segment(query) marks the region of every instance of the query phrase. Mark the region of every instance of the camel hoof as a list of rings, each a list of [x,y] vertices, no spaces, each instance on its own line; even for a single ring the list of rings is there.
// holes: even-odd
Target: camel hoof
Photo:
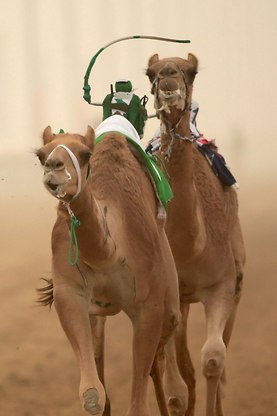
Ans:
[[[83,394],[84,406],[85,411],[92,415],[96,415],[101,413],[101,408],[99,404],[98,405],[99,400],[99,396],[98,391],[94,388],[90,388],[92,389],[89,389]]]
[[[180,398],[176,397],[170,397],[168,400],[168,404],[169,412],[171,416],[185,416],[186,410],[187,410],[187,406],[185,406],[183,402]]]

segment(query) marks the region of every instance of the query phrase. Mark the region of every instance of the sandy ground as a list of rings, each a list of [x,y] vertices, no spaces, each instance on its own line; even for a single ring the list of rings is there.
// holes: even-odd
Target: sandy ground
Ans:
[[[71,348],[60,327],[55,311],[35,306],[36,295],[35,288],[41,285],[39,278],[50,276],[50,235],[55,216],[55,201],[46,192],[41,184],[41,171],[31,154],[25,159],[2,160],[0,166],[1,235],[0,239],[1,269],[0,300],[1,310],[0,333],[0,416],[83,416],[78,397],[79,371]],[[228,382],[226,391],[225,406],[227,416],[277,416],[277,327],[276,298],[277,294],[276,263],[276,187],[269,186],[265,180],[262,184],[249,184],[246,175],[239,193],[242,223],[247,249],[247,263],[243,295],[227,358],[227,370]],[[129,322],[123,314],[108,319],[106,341],[106,380],[114,415],[124,415],[127,410],[130,392],[131,350],[131,330]],[[205,383],[200,370],[200,350],[205,338],[205,326],[202,305],[193,305],[189,322],[189,336],[192,356],[196,369],[198,402],[195,416],[204,416]],[[149,405],[153,416],[158,414],[151,380],[149,386]]]

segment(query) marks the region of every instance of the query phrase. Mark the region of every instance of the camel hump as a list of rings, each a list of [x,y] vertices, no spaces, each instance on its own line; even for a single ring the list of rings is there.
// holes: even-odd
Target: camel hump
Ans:
[[[114,115],[104,120],[97,128],[95,132],[96,136],[96,144],[102,140],[106,133],[116,132],[124,135],[129,143],[131,143],[138,152],[140,157],[143,161],[147,168],[150,175],[153,180],[151,182],[154,187],[155,192],[158,199],[162,204],[167,211],[168,202],[169,203],[173,196],[173,193],[169,184],[165,176],[161,170],[157,165],[154,158],[147,154],[141,144],[139,136],[137,132],[133,126],[126,118],[119,115]]]

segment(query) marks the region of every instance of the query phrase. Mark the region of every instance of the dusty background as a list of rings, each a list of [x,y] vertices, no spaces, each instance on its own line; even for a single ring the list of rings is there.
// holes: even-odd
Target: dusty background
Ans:
[[[1,278],[0,299],[1,303],[0,340],[0,414],[5,416],[81,416],[78,394],[79,374],[75,358],[58,322],[55,311],[35,306],[35,288],[41,285],[39,278],[50,276],[50,231],[55,215],[55,203],[40,184],[41,171],[32,156],[23,161],[14,159],[1,166],[2,187],[6,189],[5,205],[1,199]],[[277,369],[276,258],[276,201],[275,188],[265,183],[257,183],[253,186],[243,185],[239,191],[241,215],[248,255],[243,296],[227,358],[227,370],[228,380],[225,403],[226,415],[257,416],[277,416]],[[108,319],[106,346],[106,377],[114,415],[124,414],[127,409],[130,389],[131,353],[131,327],[126,317],[122,314]],[[198,404],[196,416],[203,415],[205,385],[200,369],[200,351],[205,335],[205,324],[201,305],[193,305],[190,320],[190,345],[194,363],[197,369],[198,389]],[[154,415],[158,415],[152,386],[150,381],[149,400]]]
[[[119,37],[140,34],[192,39],[189,46],[141,41],[131,41],[112,46],[99,57],[91,78],[93,100],[100,101],[109,90],[109,84],[122,77],[130,77],[138,95],[149,94],[149,86],[144,71],[149,56],[157,51],[162,56],[196,54],[200,60],[200,71],[195,83],[195,98],[200,104],[199,127],[208,137],[215,138],[239,183],[240,214],[247,250],[247,263],[243,295],[227,359],[228,382],[225,402],[226,416],[277,416],[277,378],[276,235],[276,132],[274,126],[276,110],[276,49],[277,31],[276,26],[277,4],[276,0],[251,0],[224,2],[217,0],[200,0],[195,2],[143,0],[139,2],[75,0],[0,0],[1,99],[0,152],[0,306],[0,416],[82,416],[78,397],[78,370],[75,358],[58,322],[55,311],[35,307],[35,288],[40,286],[40,277],[50,277],[50,235],[55,216],[56,203],[45,191],[41,183],[42,172],[32,153],[33,148],[39,147],[41,132],[50,123],[55,131],[60,128],[83,133],[88,123],[96,126],[101,117],[101,111],[86,104],[82,99],[83,77],[91,56],[101,47]],[[129,401],[131,361],[131,329],[128,320],[121,314],[108,320],[106,347],[106,378],[114,415],[125,414]],[[198,381],[198,400],[196,416],[203,415],[205,383],[200,371],[200,350],[205,338],[205,325],[201,305],[193,305],[190,318],[190,345]],[[158,415],[151,382],[149,386],[149,402],[153,415]],[[150,120],[144,137],[150,138],[157,125],[156,120]],[[152,112],[150,99],[148,107]]]

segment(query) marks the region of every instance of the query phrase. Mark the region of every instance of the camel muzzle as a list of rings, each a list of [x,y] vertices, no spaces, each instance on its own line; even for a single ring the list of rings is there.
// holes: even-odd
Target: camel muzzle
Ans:
[[[75,199],[81,190],[81,175],[80,166],[78,160],[74,154],[66,145],[60,144],[54,148],[48,157],[44,166],[44,177],[43,182],[47,189],[51,194],[57,198],[62,198],[68,193],[61,188],[68,183],[72,178],[63,161],[59,158],[55,157],[55,152],[57,148],[63,148],[67,152],[70,157],[77,174],[77,189],[74,196]]]
[[[45,174],[43,178],[43,183],[46,188],[51,194],[57,198],[61,198],[65,196],[67,194],[66,193],[62,188],[71,178],[70,174],[66,171],[66,177],[62,179],[61,177],[60,181],[54,174],[54,172],[50,172],[46,173]]]
[[[180,91],[179,88],[179,86],[176,80],[177,79],[171,78],[161,78],[159,84],[160,93],[169,94],[173,94],[177,92],[175,91]]]

